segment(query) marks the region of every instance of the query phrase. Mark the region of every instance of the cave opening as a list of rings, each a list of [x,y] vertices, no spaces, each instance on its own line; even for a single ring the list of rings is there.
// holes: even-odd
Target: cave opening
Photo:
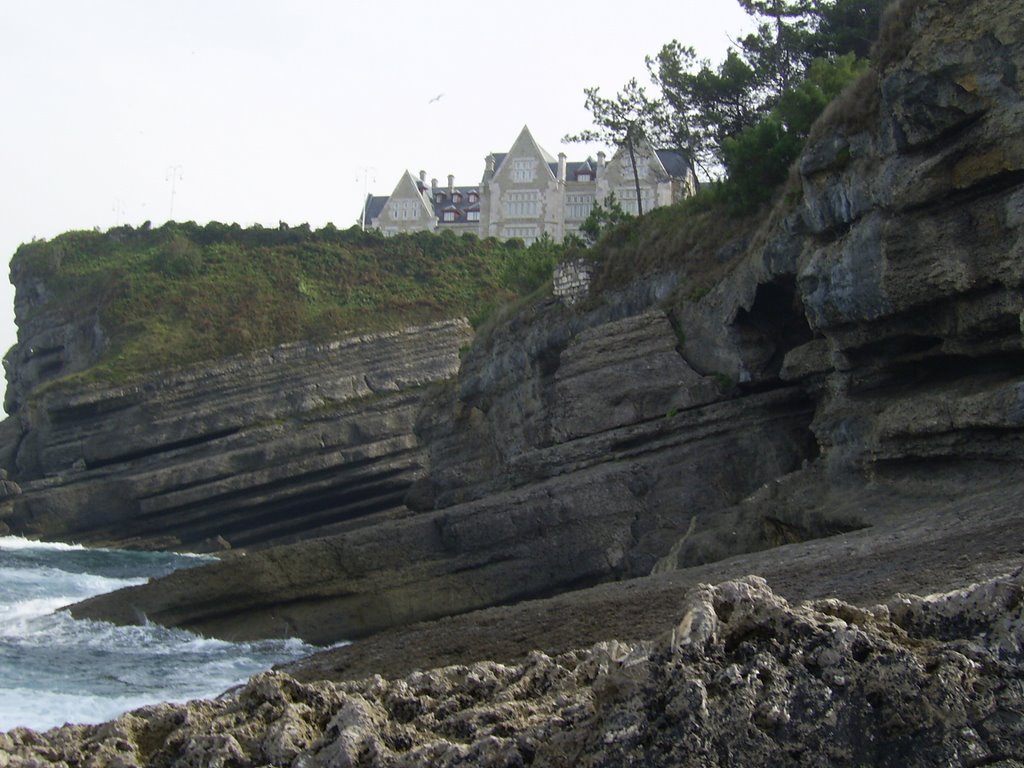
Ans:
[[[752,381],[755,386],[777,381],[786,353],[810,341],[813,337],[797,287],[795,275],[783,275],[770,282],[759,285],[750,309],[739,309],[734,322],[734,328],[742,340],[748,362],[752,362]]]

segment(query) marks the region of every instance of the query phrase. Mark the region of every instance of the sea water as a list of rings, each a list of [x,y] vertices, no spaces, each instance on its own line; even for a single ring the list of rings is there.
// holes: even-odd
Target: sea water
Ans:
[[[40,731],[67,723],[99,723],[146,704],[213,697],[274,664],[295,659],[317,650],[295,639],[234,643],[205,638],[189,632],[152,625],[119,627],[103,622],[73,619],[63,607],[83,599],[206,562],[206,558],[178,554],[87,549],[74,545],[38,543],[15,537],[0,537],[0,732],[23,725]]]

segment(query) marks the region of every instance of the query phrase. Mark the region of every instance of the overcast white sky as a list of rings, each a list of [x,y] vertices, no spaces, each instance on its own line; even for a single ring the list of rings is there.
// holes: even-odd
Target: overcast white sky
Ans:
[[[734,0],[501,0],[445,4],[392,0],[358,3],[313,0],[0,0],[0,251],[8,261],[20,243],[76,229],[183,220],[322,226],[329,221],[344,229],[356,220],[364,193],[364,169],[369,167],[369,191],[388,195],[405,168],[444,180],[452,172],[458,185],[478,183],[488,151],[507,151],[525,123],[546,150],[580,159],[597,148],[560,145],[561,136],[590,126],[582,89],[597,84],[609,96],[633,75],[646,82],[644,58],[675,37],[717,62],[737,32],[752,26]],[[0,279],[0,348],[14,344],[13,289]]]

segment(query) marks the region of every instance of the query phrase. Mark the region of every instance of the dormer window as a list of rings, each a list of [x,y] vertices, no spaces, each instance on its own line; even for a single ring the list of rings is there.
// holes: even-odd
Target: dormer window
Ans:
[[[592,175],[590,171],[584,171],[577,173],[576,178],[576,182],[588,182],[592,181]]]
[[[455,203],[460,203],[462,199],[462,197],[461,193],[455,192],[452,197],[452,201]]]
[[[480,209],[475,209],[473,210],[467,210],[466,215],[467,221],[476,222],[480,221]]]
[[[468,202],[472,204],[473,203],[477,203],[479,200],[479,196],[477,192],[473,191],[468,194]]]
[[[445,201],[446,197],[444,193],[442,192],[437,192],[435,195],[435,202],[440,203]]]
[[[457,215],[457,211],[454,209],[449,209],[442,212],[442,221],[447,222],[455,222]]]

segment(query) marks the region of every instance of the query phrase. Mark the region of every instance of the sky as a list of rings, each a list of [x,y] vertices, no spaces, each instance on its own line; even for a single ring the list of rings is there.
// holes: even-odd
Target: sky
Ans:
[[[592,126],[583,90],[594,85],[610,96],[632,77],[648,82],[644,59],[673,39],[695,47],[699,55],[718,62],[737,33],[752,26],[735,0],[516,0],[488,0],[451,4],[388,0],[356,3],[319,0],[0,0],[0,251],[9,262],[19,244],[73,230],[187,220],[276,226],[280,223],[349,226],[356,222],[365,193],[389,194],[405,169],[461,185],[479,183],[487,153],[507,151],[525,124],[548,152],[566,151],[571,161],[595,154],[600,146],[562,145],[561,137]],[[0,347],[5,351],[16,341],[12,286],[0,279]]]

